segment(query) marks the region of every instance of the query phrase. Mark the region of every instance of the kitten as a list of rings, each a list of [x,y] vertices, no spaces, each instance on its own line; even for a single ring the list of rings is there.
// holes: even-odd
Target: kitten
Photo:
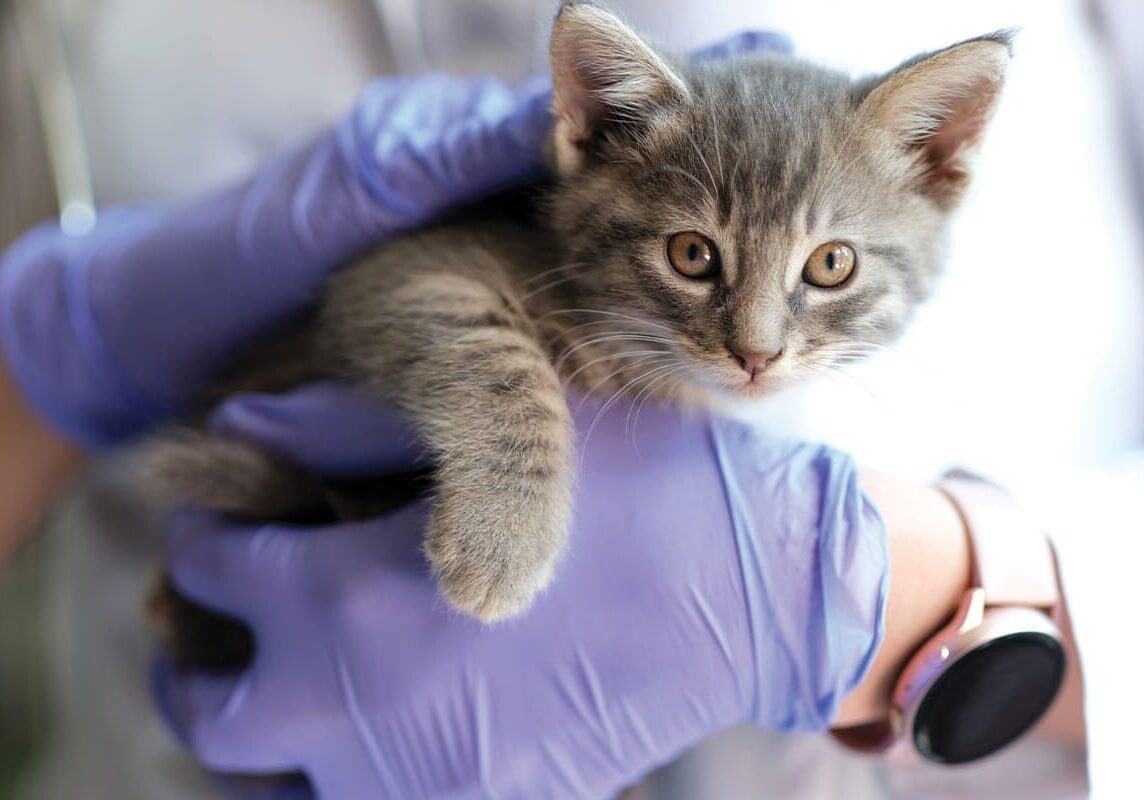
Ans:
[[[571,499],[573,442],[565,390],[632,395],[664,403],[753,398],[800,380],[897,336],[938,275],[947,223],[970,177],[968,160],[996,104],[1010,55],[1010,35],[995,33],[912,59],[884,76],[860,80],[770,53],[697,64],[660,55],[611,14],[592,4],[565,2],[558,13],[550,42],[556,124],[550,145],[553,180],[545,190],[543,223],[529,226],[517,216],[442,224],[387,243],[375,254],[335,274],[315,316],[265,365],[239,376],[241,388],[276,389],[314,378],[338,378],[362,385],[407,414],[436,459],[435,492],[425,548],[443,593],[460,610],[489,622],[520,613],[549,581],[566,542]],[[161,446],[149,464],[170,497],[254,519],[296,517],[331,496],[319,481],[244,444],[191,435]]]

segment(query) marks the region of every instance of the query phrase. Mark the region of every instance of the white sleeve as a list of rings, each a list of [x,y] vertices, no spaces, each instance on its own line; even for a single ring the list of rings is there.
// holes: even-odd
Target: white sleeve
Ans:
[[[1139,681],[1144,652],[1141,634],[1141,614],[1144,604],[1144,452],[1107,469],[1071,471],[1041,480],[1037,486],[1024,486],[1017,492],[1025,507],[1041,515],[1057,549],[1059,567],[1081,661],[1085,695],[1085,717],[1091,797],[1102,798],[1124,797],[1127,787],[1140,785],[1139,727],[1144,716],[1144,706]]]

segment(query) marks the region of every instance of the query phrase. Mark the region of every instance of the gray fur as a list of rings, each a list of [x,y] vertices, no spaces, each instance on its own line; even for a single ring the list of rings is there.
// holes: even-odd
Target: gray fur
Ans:
[[[307,329],[316,363],[303,370],[364,384],[405,411],[434,452],[439,466],[426,550],[447,598],[459,609],[489,621],[521,612],[549,579],[564,547],[571,500],[571,427],[563,392],[569,384],[587,392],[645,397],[664,404],[757,396],[858,357],[896,337],[937,278],[947,222],[966,181],[967,160],[996,101],[1009,51],[1006,37],[984,37],[908,63],[884,78],[860,81],[785,57],[761,54],[699,65],[658,56],[609,14],[589,4],[565,3],[552,34],[557,125],[551,146],[556,181],[548,194],[547,226],[533,231],[512,220],[443,226],[402,237],[333,277],[316,321]],[[703,281],[681,277],[665,259],[665,240],[679,231],[699,231],[718,244],[722,273]],[[168,483],[176,495],[234,512],[234,487],[218,481],[231,461],[203,469],[205,450],[188,452],[185,444],[169,448],[166,458],[195,464],[203,479]],[[848,241],[858,254],[858,272],[841,288],[819,289],[800,280],[802,265],[815,247],[832,240]],[[783,353],[757,382],[749,379],[729,350],[733,347]],[[167,465],[166,475],[194,472]]]

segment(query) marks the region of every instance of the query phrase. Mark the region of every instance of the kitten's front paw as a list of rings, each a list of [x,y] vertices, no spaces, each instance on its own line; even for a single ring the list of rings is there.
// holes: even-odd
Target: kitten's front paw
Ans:
[[[540,591],[550,582],[567,537],[570,495],[567,488],[548,487],[546,491],[530,492],[527,497],[507,498],[498,490],[456,491],[442,484],[434,509],[426,545],[426,550],[444,596],[456,609],[486,622],[494,622],[514,616],[526,610]]]

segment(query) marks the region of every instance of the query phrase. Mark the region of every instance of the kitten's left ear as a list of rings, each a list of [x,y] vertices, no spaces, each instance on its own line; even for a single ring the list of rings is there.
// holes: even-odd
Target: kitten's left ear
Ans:
[[[578,169],[590,144],[606,125],[645,122],[657,109],[680,103],[689,94],[686,85],[667,63],[615,16],[589,2],[571,2],[565,1],[557,15],[552,32],[550,54],[553,84],[553,105],[557,120],[554,135],[555,156],[558,170],[564,174]]]
[[[920,190],[945,208],[958,200],[969,180],[969,159],[995,109],[1011,55],[1012,31],[1002,31],[960,43],[943,50],[907,61],[882,79],[862,101],[862,107],[872,115],[876,123],[888,129],[903,150],[916,158],[922,171]]]

